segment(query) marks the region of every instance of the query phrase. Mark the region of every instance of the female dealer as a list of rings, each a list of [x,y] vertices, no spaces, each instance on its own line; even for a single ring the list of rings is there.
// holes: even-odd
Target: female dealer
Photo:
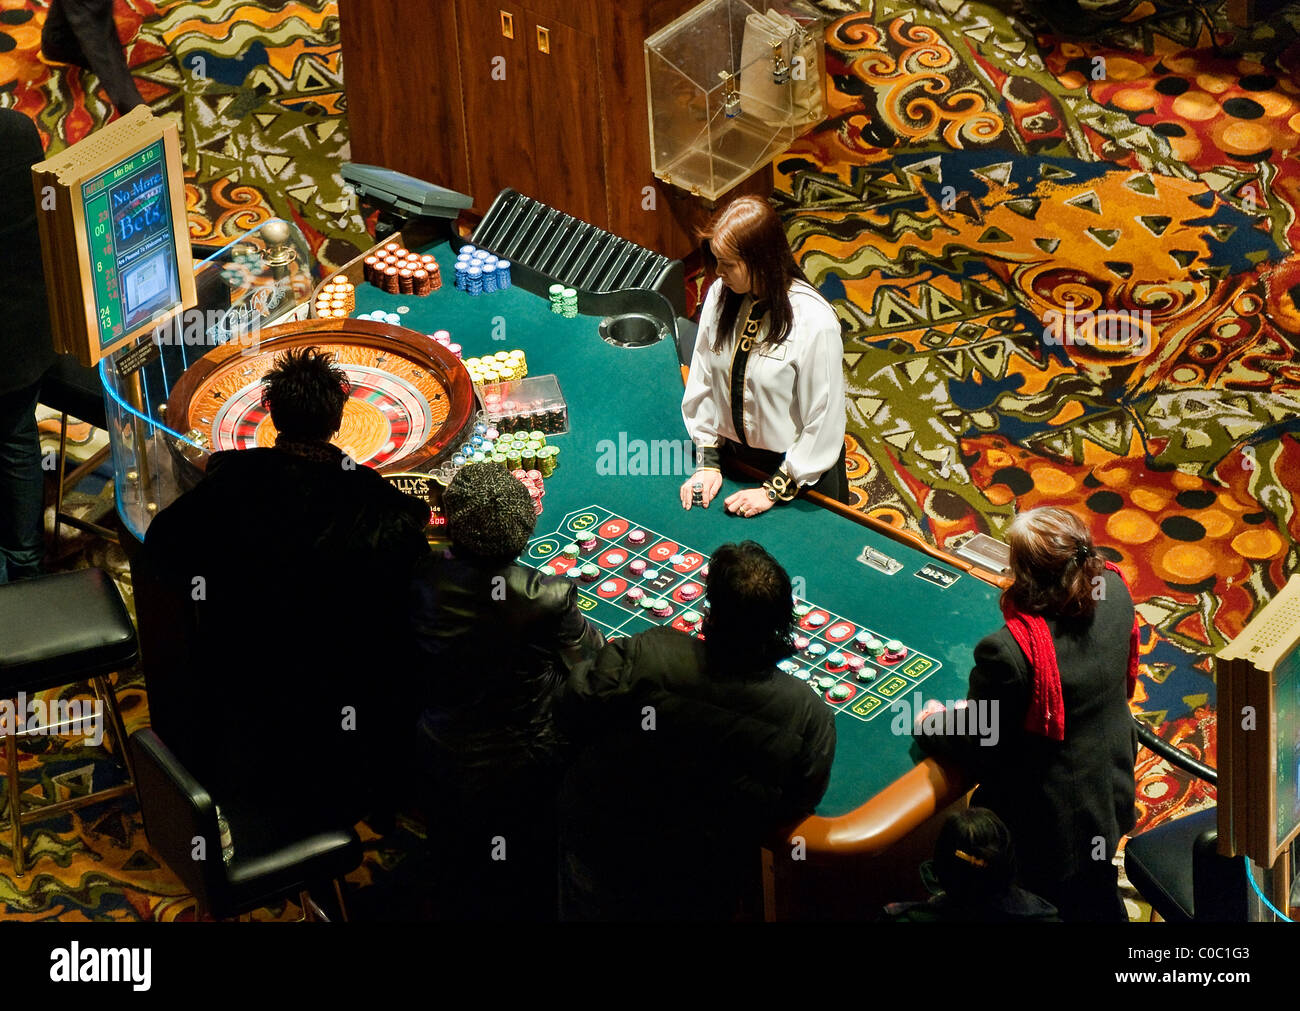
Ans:
[[[680,488],[683,507],[708,506],[721,488],[723,465],[745,462],[768,476],[761,487],[741,489],[724,499],[727,512],[752,518],[810,488],[842,502],[849,501],[844,448],[845,419],[841,329],[834,311],[796,265],[777,213],[758,197],[741,197],[729,205],[706,234],[720,276],[706,296],[683,402],[684,421],[697,450],[697,471]]]

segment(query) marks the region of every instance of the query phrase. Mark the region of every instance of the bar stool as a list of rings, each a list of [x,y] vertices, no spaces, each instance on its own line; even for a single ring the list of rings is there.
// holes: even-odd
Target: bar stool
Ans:
[[[137,635],[117,587],[104,570],[90,568],[0,585],[0,699],[11,701],[13,719],[4,719],[4,701],[0,701],[0,718],[7,755],[8,816],[13,838],[13,862],[18,876],[27,869],[22,839],[22,826],[76,808],[133,792],[134,771],[123,723],[108,674],[130,667],[137,658]],[[115,749],[127,772],[126,782],[79,797],[46,803],[23,813],[21,806],[22,791],[18,766],[18,742],[20,737],[56,733],[76,723],[67,719],[28,729],[16,697],[88,681],[108,718],[101,723],[107,737],[109,725],[116,736]]]

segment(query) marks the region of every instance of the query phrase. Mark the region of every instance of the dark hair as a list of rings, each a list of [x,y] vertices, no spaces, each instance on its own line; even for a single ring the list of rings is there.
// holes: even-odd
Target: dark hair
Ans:
[[[933,866],[940,885],[953,902],[962,905],[983,903],[1010,890],[1015,878],[1016,866],[1013,842],[1008,828],[993,811],[977,806],[953,812],[943,822],[935,846]]]
[[[705,244],[706,261],[711,269],[716,268],[715,244],[723,244],[733,248],[749,270],[753,297],[766,303],[770,318],[769,343],[779,345],[789,336],[793,325],[793,311],[788,290],[795,279],[808,280],[796,263],[779,216],[765,200],[755,196],[745,196],[732,201],[700,235]],[[745,296],[733,292],[724,286],[714,337],[713,351],[720,354],[732,338],[741,304]]]
[[[272,367],[262,378],[263,389],[262,404],[270,413],[272,422],[280,436],[299,441],[327,441],[338,431],[351,387],[345,373],[334,364],[333,356],[314,347],[290,349],[276,358]]]
[[[442,503],[450,537],[457,554],[464,555],[495,563],[513,561],[524,549],[535,528],[536,514],[528,490],[506,467],[497,463],[469,463],[459,469],[443,494]]]
[[[759,675],[793,652],[793,603],[791,582],[784,568],[757,542],[746,541],[739,544],[723,544],[710,557],[707,584],[708,613],[703,626],[710,669],[732,675]]]
[[[1092,587],[1105,570],[1105,561],[1096,553],[1088,528],[1078,516],[1068,510],[1055,507],[1039,507],[1017,515],[1010,526],[1008,537],[1013,584],[1003,592],[1003,600],[1024,613],[1071,617],[1088,617],[1097,607]]]

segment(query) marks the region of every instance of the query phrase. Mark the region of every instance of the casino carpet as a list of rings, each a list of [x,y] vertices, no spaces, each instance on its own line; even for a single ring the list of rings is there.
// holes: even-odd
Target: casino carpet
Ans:
[[[190,232],[194,242],[222,244],[276,215],[293,221],[302,229],[325,272],[351,259],[365,240],[365,225],[345,187],[337,166],[349,158],[337,9],[335,0],[159,0],[115,0],[115,19],[137,86],[155,114],[176,119],[181,131]],[[114,113],[89,70],[44,64],[39,57],[40,33],[49,5],[43,0],[0,0],[0,105],[16,108],[36,120],[52,155],[110,120]]]
[[[951,548],[979,531],[1001,536],[1015,512],[1045,503],[1075,508],[1129,580],[1141,614],[1143,676],[1134,710],[1187,752],[1216,764],[1211,653],[1233,637],[1297,568],[1300,396],[1295,334],[1300,332],[1296,149],[1300,130],[1300,7],[1289,5],[1251,30],[1232,29],[1213,3],[1219,55],[1197,10],[1142,2],[1104,4],[1119,18],[1090,42],[1060,37],[1035,12],[1040,6],[1068,25],[1064,4],[988,4],[951,0],[820,5],[844,13],[827,30],[831,118],[776,162],[780,202],[801,264],[848,322],[850,471],[856,504],[869,514]],[[1214,792],[1143,751],[1139,771],[1140,829],[1206,806]],[[1051,312],[1073,308],[1055,332],[1078,342],[1045,340]]]

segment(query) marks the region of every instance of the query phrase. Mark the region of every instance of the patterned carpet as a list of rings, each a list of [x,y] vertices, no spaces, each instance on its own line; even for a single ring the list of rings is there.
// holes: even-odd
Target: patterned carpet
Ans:
[[[175,118],[181,131],[191,235],[196,243],[230,239],[277,215],[299,224],[325,273],[353,257],[365,240],[365,225],[337,169],[349,157],[337,9],[335,0],[162,0],[115,0],[114,16],[137,86],[155,114]],[[114,113],[90,71],[45,65],[39,58],[40,34],[48,4],[42,0],[0,0],[0,105],[17,108],[37,121],[52,155],[110,120]]]
[[[1055,35],[1029,4],[928,0],[820,0],[836,20],[827,33],[832,118],[777,161],[778,195],[801,263],[849,323],[851,479],[861,509],[949,548],[981,530],[1001,536],[1014,511],[1046,503],[1077,507],[1132,584],[1143,621],[1143,675],[1135,706],[1162,735],[1213,766],[1216,748],[1210,653],[1236,634],[1297,567],[1300,402],[1294,333],[1300,333],[1300,266],[1295,255],[1300,97],[1300,8],[1289,6],[1250,32],[1230,29],[1214,4],[1218,54],[1198,14],[1143,0],[1084,4],[1117,18],[1090,42]],[[182,122],[192,234],[197,241],[235,235],[274,214],[297,220],[328,269],[365,242],[363,223],[344,195],[336,164],[348,156],[335,3],[117,0],[117,25],[146,101]],[[22,880],[0,870],[0,913],[12,919],[190,919],[194,903],[150,853],[134,808],[109,806],[36,827],[41,862]],[[37,58],[44,2],[0,0],[0,102],[31,114],[55,151],[102,124],[112,113],[87,72],[44,66]],[[1143,828],[1212,803],[1214,793],[1143,752],[1138,770]],[[399,877],[413,835],[380,839],[368,832],[368,862],[351,879],[355,885]],[[69,550],[115,570],[122,561],[111,546],[82,537]],[[123,682],[128,725],[145,720],[138,673]],[[1043,335],[1054,310],[1067,314],[1052,344]],[[83,766],[46,765],[74,783]]]
[[[1093,42],[1055,37],[1029,4],[1003,7],[953,0],[906,3],[868,0],[827,30],[832,119],[777,161],[778,187],[800,262],[849,324],[851,471],[855,501],[869,514],[951,548],[979,531],[1001,536],[1015,512],[1041,504],[1069,505],[1085,516],[1105,554],[1120,565],[1141,604],[1144,675],[1135,707],[1167,740],[1215,765],[1214,690],[1209,655],[1234,636],[1297,568],[1300,427],[1296,231],[1300,86],[1295,77],[1300,9],[1290,5],[1252,31],[1230,29],[1214,5],[1219,56],[1200,17],[1186,12],[1153,23],[1151,3],[1120,4],[1134,23],[1113,25]],[[1204,807],[1214,792],[1143,752],[1140,771],[1141,828]]]

